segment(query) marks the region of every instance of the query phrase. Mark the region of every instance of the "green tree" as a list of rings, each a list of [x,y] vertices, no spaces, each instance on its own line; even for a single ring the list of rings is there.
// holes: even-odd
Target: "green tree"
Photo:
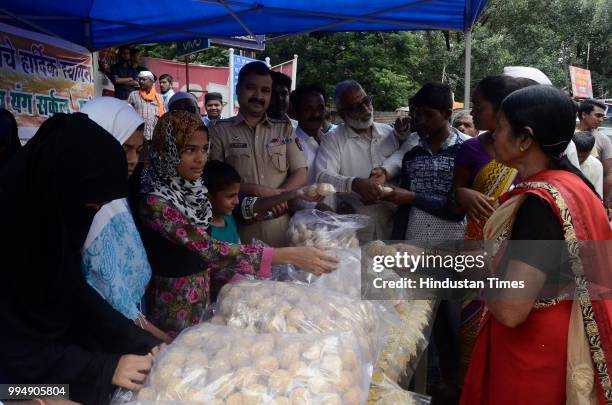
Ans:
[[[611,96],[612,86],[612,1],[606,0],[490,0],[477,24],[473,28],[472,57],[472,88],[478,80],[488,75],[500,74],[506,65],[532,66],[541,69],[558,88],[570,88],[569,65],[586,68],[588,55],[588,67],[591,71],[595,97]],[[465,34],[460,32],[447,34],[437,31],[418,31],[414,32],[361,32],[317,33],[292,37],[276,42],[267,44],[265,51],[257,55],[258,60],[270,56],[273,65],[292,59],[294,54],[299,54],[297,78],[298,83],[317,83],[322,85],[331,99],[334,86],[337,82],[349,78],[359,81],[374,98],[375,107],[380,110],[391,110],[406,105],[410,96],[425,82],[443,80],[451,85],[458,100],[463,99]],[[190,57],[193,62],[217,66],[227,66],[227,49],[212,48]],[[142,45],[147,55],[169,59],[175,58],[175,44]]]
[[[188,56],[190,63],[197,63],[212,66],[228,66],[228,49],[216,47],[212,47],[205,50]],[[159,43],[140,45],[137,47],[143,50],[146,56],[171,60],[177,60],[176,55],[176,45],[173,41],[172,43]],[[179,59],[184,62],[184,57]]]

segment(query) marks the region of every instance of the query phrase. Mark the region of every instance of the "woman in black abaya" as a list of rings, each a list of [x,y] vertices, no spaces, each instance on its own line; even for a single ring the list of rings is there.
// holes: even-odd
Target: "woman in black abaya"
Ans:
[[[119,386],[137,390],[151,366],[152,357],[149,353],[156,351],[159,341],[113,309],[100,295],[87,285],[81,275],[80,252],[96,210],[104,203],[127,196],[127,162],[121,145],[107,132],[84,115],[78,114],[58,114],[47,120],[25,147],[4,166],[0,179],[0,243],[2,252],[0,274],[0,383],[41,383],[70,384],[70,399],[87,404],[106,403],[114,389]]]
[[[18,128],[17,123],[13,115],[7,110],[3,108],[0,108],[0,169],[9,158],[18,152],[21,148],[21,144],[18,135]]]

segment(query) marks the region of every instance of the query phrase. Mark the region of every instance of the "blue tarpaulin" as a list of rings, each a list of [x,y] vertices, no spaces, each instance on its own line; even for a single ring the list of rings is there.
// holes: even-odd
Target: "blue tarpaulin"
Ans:
[[[204,0],[1,0],[0,5],[0,21],[62,38],[94,50],[122,44],[129,44],[174,41],[198,37],[223,37],[258,34],[266,34],[274,40],[274,35],[320,31],[348,31],[437,30],[466,31],[471,27],[486,4],[486,0],[265,0],[254,1]]]

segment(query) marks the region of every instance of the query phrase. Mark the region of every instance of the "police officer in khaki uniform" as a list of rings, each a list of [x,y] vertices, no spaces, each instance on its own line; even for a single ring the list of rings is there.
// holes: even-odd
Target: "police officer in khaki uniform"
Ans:
[[[271,100],[272,80],[270,69],[262,62],[252,62],[242,68],[238,76],[237,92],[240,108],[237,116],[217,121],[209,128],[211,143],[210,159],[224,161],[232,165],[239,173],[242,178],[241,191],[244,195],[262,197],[275,195],[284,190],[298,189],[307,182],[307,164],[299,143],[296,142],[295,132],[288,119],[271,119],[265,114]],[[240,239],[245,243],[250,243],[253,238],[261,240],[274,248],[288,245],[286,234],[289,222],[287,211],[287,204],[283,204],[273,210],[275,218],[267,220],[260,219],[251,224],[239,227]]]

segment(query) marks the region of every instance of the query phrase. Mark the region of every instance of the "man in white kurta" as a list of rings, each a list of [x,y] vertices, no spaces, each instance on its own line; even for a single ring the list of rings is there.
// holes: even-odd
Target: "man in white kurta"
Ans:
[[[369,176],[372,169],[381,166],[388,157],[398,150],[401,136],[390,125],[373,122],[373,113],[372,100],[356,81],[343,81],[336,86],[335,96],[337,109],[344,122],[330,134],[323,136],[315,162],[316,181],[333,184],[337,191],[337,209],[342,212],[348,207],[353,211],[370,217],[369,226],[357,233],[361,243],[377,239],[389,239],[392,229],[392,219],[395,208],[391,203],[377,201],[383,193]]]

